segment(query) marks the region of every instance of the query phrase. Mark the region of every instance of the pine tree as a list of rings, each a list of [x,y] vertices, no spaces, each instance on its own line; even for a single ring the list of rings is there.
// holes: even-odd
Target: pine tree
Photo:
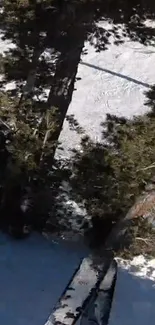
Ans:
[[[140,39],[145,43],[154,35],[151,29],[151,35],[148,30],[144,29],[144,18],[153,16],[155,4],[151,0],[146,3],[135,0],[118,1],[108,0],[104,2],[100,0],[34,0],[6,0],[4,3],[4,10],[1,14],[1,25],[3,29],[4,39],[9,39],[16,45],[15,49],[10,50],[3,60],[3,68],[5,75],[2,85],[4,86],[7,81],[15,80],[17,86],[14,91],[1,92],[1,119],[3,124],[5,123],[9,129],[11,134],[11,139],[7,149],[13,157],[16,165],[22,170],[26,171],[27,181],[33,175],[42,181],[46,179],[54,159],[55,149],[57,145],[60,132],[72,97],[77,70],[85,41],[88,40],[92,43],[95,35],[97,51],[104,50],[112,33],[118,38],[118,34],[117,23],[124,23],[124,32],[134,39]],[[114,28],[109,32],[103,28],[99,27],[97,23],[101,18],[110,19],[114,22]],[[50,91],[46,104],[40,97],[47,86]],[[50,59],[48,60],[42,55],[47,49]],[[20,177],[20,181],[23,182],[24,176]]]

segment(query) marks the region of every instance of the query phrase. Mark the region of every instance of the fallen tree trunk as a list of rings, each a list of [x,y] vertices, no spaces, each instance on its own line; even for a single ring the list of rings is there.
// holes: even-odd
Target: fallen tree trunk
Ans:
[[[127,231],[131,228],[133,221],[137,219],[138,218],[144,217],[148,215],[148,213],[151,213],[153,208],[155,204],[155,191],[151,191],[153,192],[147,192],[145,193],[137,199],[135,203],[129,210],[125,217],[116,223],[106,241],[105,240],[104,250],[111,251],[115,251],[119,250],[120,247],[123,248],[125,247],[127,240]]]

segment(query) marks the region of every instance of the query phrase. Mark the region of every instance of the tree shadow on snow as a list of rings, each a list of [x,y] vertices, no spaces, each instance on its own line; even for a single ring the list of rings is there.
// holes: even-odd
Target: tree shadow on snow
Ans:
[[[145,82],[140,81],[128,76],[112,71],[108,69],[102,68],[95,65],[84,62],[81,62],[80,64],[88,67],[93,68],[97,70],[102,71],[106,73],[108,73],[114,76],[119,77],[126,80],[130,82],[132,82],[136,84],[141,85],[144,87],[149,88],[152,86],[147,83],[143,83]]]

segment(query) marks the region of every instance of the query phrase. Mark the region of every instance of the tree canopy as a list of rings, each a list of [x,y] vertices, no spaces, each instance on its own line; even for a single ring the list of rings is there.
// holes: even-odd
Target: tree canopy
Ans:
[[[71,101],[79,62],[84,51],[84,45],[86,40],[95,46],[96,51],[104,51],[110,44],[112,34],[115,42],[118,46],[127,37],[140,42],[146,45],[155,38],[155,28],[147,27],[145,23],[146,19],[154,19],[155,7],[154,1],[136,0],[48,0],[6,0],[1,2],[0,25],[4,40],[10,40],[13,45],[8,51],[1,56],[0,64],[3,75],[0,92],[0,122],[6,138],[5,148],[8,154],[3,165],[4,174],[13,173],[15,166],[20,172],[16,174],[20,184],[28,184],[33,187],[36,180],[40,187],[51,187],[58,188],[61,182],[58,172],[54,180],[51,171],[55,164],[55,151],[59,143],[59,137],[68,108]],[[109,29],[99,22],[107,20],[111,22]],[[8,82],[15,83],[11,90],[7,88]],[[8,183],[3,176],[4,193]],[[108,163],[104,161],[104,169],[112,167],[106,167]],[[118,188],[112,187],[112,191],[117,192]],[[123,33],[119,33],[121,23]],[[113,205],[107,212],[108,214],[113,209]],[[9,176],[10,183],[15,181]],[[10,168],[10,158],[13,168]],[[112,193],[108,192],[108,197]]]

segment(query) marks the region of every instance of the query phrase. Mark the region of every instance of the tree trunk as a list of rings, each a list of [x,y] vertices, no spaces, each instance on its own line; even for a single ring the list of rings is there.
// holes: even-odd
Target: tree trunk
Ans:
[[[78,67],[85,39],[85,33],[81,33],[81,39],[76,42],[75,43],[74,34],[72,34],[72,39],[70,38],[68,42],[69,47],[62,51],[57,63],[55,74],[52,81],[52,85],[50,91],[48,99],[47,107],[50,109],[56,109],[56,116],[55,118],[56,128],[50,135],[50,140],[56,144],[62,129],[62,127],[69,105],[71,101],[74,89],[74,85]],[[53,158],[55,153],[56,145],[54,145]]]

